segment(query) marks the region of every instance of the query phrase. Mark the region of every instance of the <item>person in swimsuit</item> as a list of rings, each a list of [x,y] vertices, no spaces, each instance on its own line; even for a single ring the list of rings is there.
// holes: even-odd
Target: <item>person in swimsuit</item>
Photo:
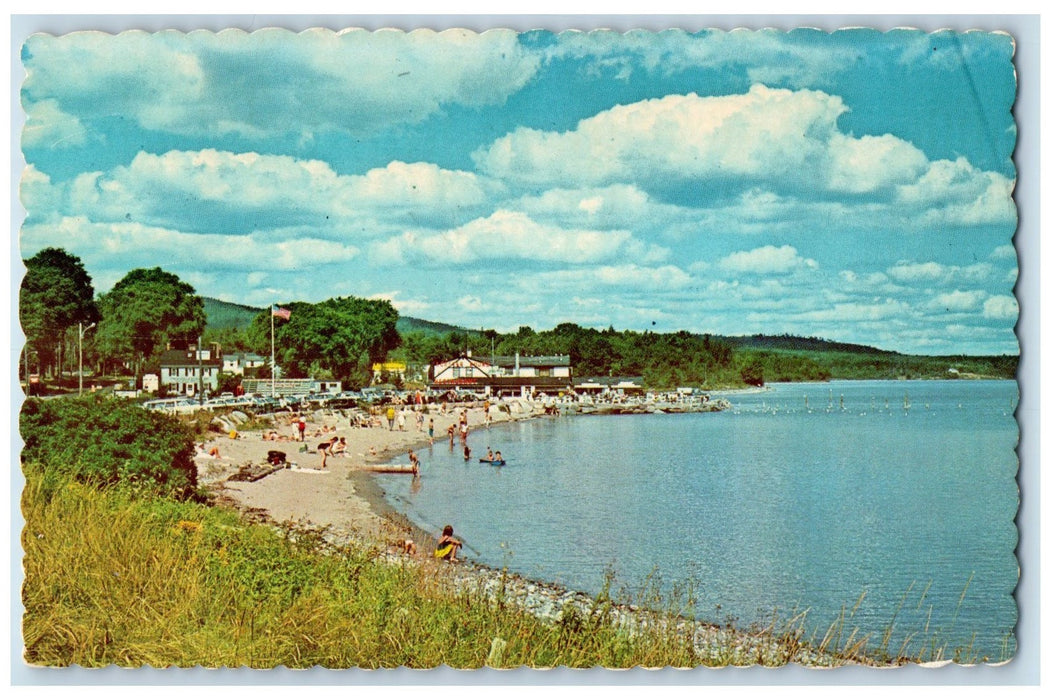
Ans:
[[[434,554],[436,558],[442,559],[454,562],[458,561],[456,555],[459,549],[463,545],[461,541],[453,537],[453,529],[451,525],[447,525],[443,528],[443,532],[437,543]]]

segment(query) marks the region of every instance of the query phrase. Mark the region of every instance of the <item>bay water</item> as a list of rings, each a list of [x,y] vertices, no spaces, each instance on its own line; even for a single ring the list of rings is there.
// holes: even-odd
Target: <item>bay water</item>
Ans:
[[[869,639],[869,647],[929,656],[932,647],[965,659],[1003,660],[1014,654],[1017,613],[1013,592],[1018,580],[1016,513],[1019,504],[1015,381],[855,381],[770,385],[765,391],[727,395],[734,408],[721,413],[612,416],[563,416],[474,429],[469,438],[473,459],[464,461],[461,446],[442,441],[421,451],[422,475],[416,481],[397,474],[378,477],[391,505],[431,532],[451,523],[466,543],[464,555],[489,565],[592,594],[600,591],[612,573],[614,598],[637,598],[645,586],[666,594],[688,590],[697,619],[746,627],[785,620],[805,611],[804,629],[819,639],[834,622]],[[477,462],[489,447],[502,452],[508,464],[498,468]]]

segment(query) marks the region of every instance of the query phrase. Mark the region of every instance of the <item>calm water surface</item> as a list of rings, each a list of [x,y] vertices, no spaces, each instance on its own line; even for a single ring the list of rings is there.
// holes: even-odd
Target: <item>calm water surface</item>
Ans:
[[[1012,595],[1018,579],[1014,517],[1018,506],[1015,408],[1018,397],[1016,382],[844,382],[774,385],[764,392],[729,396],[734,410],[717,414],[562,417],[476,430],[468,439],[475,456],[468,464],[445,441],[422,451],[423,476],[414,483],[400,475],[379,478],[392,505],[431,531],[451,522],[468,545],[467,557],[593,594],[601,589],[607,569],[615,572],[614,592],[635,591],[655,572],[667,591],[677,584],[692,584],[700,619],[749,625],[807,610],[807,631],[822,633],[845,610],[849,623],[878,642],[893,627],[891,650],[896,652],[909,633],[917,634],[908,649],[916,654],[925,639],[951,650],[960,647],[997,659],[1014,654],[1017,611]],[[488,446],[503,451],[508,466],[493,468],[476,462]]]

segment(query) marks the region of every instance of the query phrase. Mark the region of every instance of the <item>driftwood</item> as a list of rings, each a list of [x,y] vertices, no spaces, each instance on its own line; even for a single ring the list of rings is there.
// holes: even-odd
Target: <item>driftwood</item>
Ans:
[[[286,464],[273,465],[268,463],[263,465],[258,465],[247,463],[239,467],[238,472],[228,478],[227,481],[240,481],[255,482],[275,472],[285,468]]]

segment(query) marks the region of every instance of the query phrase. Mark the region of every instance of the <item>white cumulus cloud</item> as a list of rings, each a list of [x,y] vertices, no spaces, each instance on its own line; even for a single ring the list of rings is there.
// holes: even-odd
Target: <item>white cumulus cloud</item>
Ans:
[[[87,131],[76,116],[63,112],[55,99],[46,99],[39,102],[28,104],[26,110],[26,121],[22,134],[22,145],[26,148],[40,148],[63,149],[81,145],[86,141]]]
[[[52,209],[101,221],[132,221],[186,230],[205,230],[231,224],[247,229],[307,225],[326,237],[341,237],[350,229],[363,236],[380,235],[387,228],[407,219],[422,223],[434,220],[444,223],[483,208],[488,199],[486,184],[472,173],[442,169],[434,164],[393,162],[360,175],[340,175],[327,162],[251,152],[241,153],[207,149],[199,151],[170,151],[161,155],[141,152],[126,166],[119,166],[106,172],[88,172],[49,190],[38,177],[26,199],[28,211]]]
[[[798,269],[815,269],[819,266],[813,259],[803,258],[793,246],[785,245],[778,247],[768,245],[748,251],[741,251],[733,253],[721,259],[718,264],[722,269],[732,272],[750,274],[781,274],[791,272]]]
[[[925,262],[921,263],[904,261],[893,266],[887,270],[887,274],[896,281],[907,283],[920,283],[949,284],[961,282],[980,282],[986,280],[992,275],[994,268],[988,263],[977,263],[966,266],[947,265],[935,262]]]
[[[952,292],[939,294],[932,299],[929,306],[933,310],[952,312],[963,312],[975,310],[989,294],[980,290],[972,290],[966,291],[956,290]]]
[[[31,103],[54,100],[64,112],[82,120],[119,113],[138,122],[143,128],[187,135],[237,134],[254,138],[298,133],[308,138],[319,132],[366,133],[392,123],[418,123],[451,103],[473,106],[500,104],[529,81],[540,66],[539,56],[523,48],[515,31],[494,29],[480,34],[460,28],[441,32],[422,29],[407,33],[397,30],[333,32],[324,28],[298,33],[269,27],[252,33],[235,30],[219,32],[125,32],[115,36],[96,32],[74,32],[63,36],[33,35],[26,43],[26,99]]]
[[[995,295],[987,299],[983,306],[983,317],[991,319],[1009,320],[1017,317],[1019,310],[1017,301],[1013,296],[999,295]]]
[[[510,259],[583,264],[601,262],[618,257],[655,261],[668,256],[665,249],[640,242],[627,231],[603,231],[565,228],[536,222],[524,213],[500,209],[489,216],[473,220],[462,226],[439,233],[411,231],[372,246],[370,254],[376,262],[389,264],[418,263],[441,265],[456,265],[488,260]]]

